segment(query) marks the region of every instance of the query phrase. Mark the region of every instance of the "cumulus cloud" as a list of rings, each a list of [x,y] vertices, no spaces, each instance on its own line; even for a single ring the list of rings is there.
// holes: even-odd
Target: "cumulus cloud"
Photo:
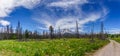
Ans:
[[[48,20],[43,19],[45,20],[38,19],[35,21],[39,21],[37,22],[41,23],[45,25],[44,29],[42,26],[42,28],[40,27],[38,28],[45,30],[46,29],[47,30],[50,28],[48,27],[52,25],[55,29],[58,29],[60,27],[62,29],[71,29],[71,30],[75,29],[76,25],[76,21],[78,21],[80,31],[84,30],[82,29],[86,23],[93,22],[101,18],[103,14],[104,13],[91,13],[90,15],[89,13],[87,17],[84,17],[84,19],[82,19],[78,17],[72,17],[72,16],[60,18],[58,20],[54,21],[54,23]],[[51,18],[51,20],[52,20],[52,19]]]
[[[0,20],[0,24],[3,26],[11,25],[10,24],[10,22],[5,20]]]
[[[118,28],[112,28],[108,30],[105,31],[108,32],[110,34],[120,34],[120,29]]]
[[[53,7],[58,7],[67,8],[75,5],[88,3],[88,1],[86,0],[61,0],[59,1],[50,3],[50,4],[47,5]]]
[[[13,10],[15,7],[22,6],[28,9],[30,9],[34,7],[39,3],[40,3],[41,0],[0,0],[0,17],[5,17],[9,15]]]
[[[35,6],[41,2],[41,0],[20,0],[15,2],[19,5],[17,6],[22,6],[26,8],[31,9],[35,7]]]
[[[38,4],[39,4],[41,0],[0,0],[0,18],[4,19],[2,18],[6,17],[10,16],[9,15],[15,8],[16,7],[22,6],[28,9],[32,9],[33,8]],[[0,24],[4,26],[9,25],[11,23],[9,22],[4,20],[0,20]]]
[[[14,8],[15,2],[12,0],[0,0],[0,17],[4,17],[8,16],[8,15],[12,10]]]
[[[83,18],[85,19],[81,19],[78,17],[68,17],[57,20],[54,26],[56,28],[61,27],[62,29],[69,28],[74,29],[76,26],[76,22],[77,20],[79,24],[79,28],[82,28],[84,24],[88,23],[89,22],[93,22],[99,19],[100,19],[101,15],[100,14],[96,15],[98,14],[90,14],[89,17]]]
[[[46,9],[49,9],[49,7],[54,10],[54,8],[57,9],[55,8],[60,9],[57,7],[61,7],[60,10],[62,7],[63,11],[64,9],[68,9],[64,11],[64,12],[62,16],[57,18],[53,18],[49,15],[47,13],[45,14],[41,14],[39,15],[43,15],[46,17],[39,18],[35,21],[39,21],[38,22],[45,25],[45,27],[38,27],[41,29],[46,30],[44,29],[48,30],[50,25],[51,25],[56,29],[58,29],[60,27],[62,29],[71,29],[71,30],[75,29],[76,25],[76,21],[78,21],[79,25],[80,32],[81,31],[82,31],[86,23],[97,21],[97,20],[102,19],[106,16],[109,12],[107,8],[103,6],[100,6],[99,10],[100,8],[100,10],[93,11],[91,8],[91,7],[87,9],[91,9],[91,11],[87,12],[83,10],[82,9],[82,5],[86,4],[90,4],[90,3],[88,0],[60,0],[58,1],[52,2],[47,4],[47,6],[50,6]],[[49,17],[50,20],[47,19],[49,18],[46,19],[44,18],[48,17]],[[91,6],[93,6],[94,9],[93,2],[92,5],[88,5]],[[58,15],[54,15],[52,16],[56,16]],[[64,13],[66,13],[68,14],[64,14]],[[53,8],[50,7],[55,7]],[[58,19],[56,20],[53,19]],[[63,12],[62,10],[61,12]],[[54,11],[53,12],[54,14]]]

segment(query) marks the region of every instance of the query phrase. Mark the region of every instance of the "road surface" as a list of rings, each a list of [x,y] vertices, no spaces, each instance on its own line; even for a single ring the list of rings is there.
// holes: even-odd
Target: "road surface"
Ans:
[[[120,56],[120,44],[117,42],[113,40],[110,40],[110,43],[101,49],[97,51],[92,55],[89,56]]]

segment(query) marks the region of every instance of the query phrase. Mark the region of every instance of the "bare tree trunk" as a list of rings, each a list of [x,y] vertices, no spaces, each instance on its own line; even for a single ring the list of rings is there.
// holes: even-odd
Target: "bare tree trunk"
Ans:
[[[79,38],[79,31],[78,22],[76,20],[76,37]]]
[[[94,33],[94,23],[93,23],[91,28],[91,32],[90,39],[91,37],[91,42],[94,42],[94,36],[95,38]]]
[[[102,40],[105,40],[104,31],[104,24],[105,23],[101,22],[101,29],[100,36]]]
[[[63,37],[61,35],[61,30],[59,26],[59,33],[58,31],[59,38]]]
[[[53,39],[54,37],[54,29],[51,25],[49,28],[50,34],[50,38]]]

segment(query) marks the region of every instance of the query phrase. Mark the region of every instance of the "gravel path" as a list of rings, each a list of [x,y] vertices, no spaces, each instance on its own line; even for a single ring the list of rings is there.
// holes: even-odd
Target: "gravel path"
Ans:
[[[110,40],[110,43],[101,49],[95,52],[92,56],[120,56],[120,44],[117,42],[113,40]]]

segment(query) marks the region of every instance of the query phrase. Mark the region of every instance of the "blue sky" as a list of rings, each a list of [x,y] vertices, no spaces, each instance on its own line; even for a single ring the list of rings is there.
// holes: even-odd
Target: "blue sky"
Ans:
[[[0,0],[0,28],[5,27],[7,25],[12,25],[15,29],[17,25],[18,20],[19,21],[20,21],[23,28],[24,29],[28,29],[32,31],[37,30],[39,31],[48,30],[49,26],[51,25],[56,29],[58,29],[60,27],[62,29],[72,29],[70,30],[74,31],[76,25],[75,24],[76,20],[77,20],[79,24],[79,28],[80,32],[89,32],[93,23],[94,23],[95,27],[94,29],[95,32],[99,32],[100,30],[100,22],[103,21],[105,25],[104,29],[105,29],[106,32],[113,33],[119,33],[120,31],[120,12],[120,1],[118,0]]]

